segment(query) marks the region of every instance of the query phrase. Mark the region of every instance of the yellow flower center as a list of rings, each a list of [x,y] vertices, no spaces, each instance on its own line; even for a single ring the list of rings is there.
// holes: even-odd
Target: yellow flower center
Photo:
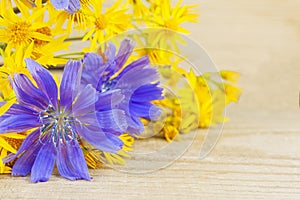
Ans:
[[[9,41],[12,43],[19,45],[23,43],[27,44],[31,39],[31,32],[30,28],[31,24],[24,22],[19,22],[14,24],[8,28],[9,37]]]
[[[103,15],[101,15],[96,19],[95,24],[96,28],[100,30],[104,30],[107,26],[108,25],[108,21],[106,17]]]
[[[19,139],[4,137],[3,137],[6,141],[7,142],[15,149],[18,149],[21,145],[23,141],[24,140]]]
[[[38,29],[37,28],[36,32],[49,36],[53,35],[51,33],[51,29],[48,27],[43,27]],[[38,39],[34,39],[34,44],[39,47],[42,46],[43,46],[49,43],[49,41],[40,40]]]

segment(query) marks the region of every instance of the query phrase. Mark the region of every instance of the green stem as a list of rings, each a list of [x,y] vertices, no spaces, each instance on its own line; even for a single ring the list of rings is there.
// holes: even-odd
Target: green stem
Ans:
[[[84,36],[80,36],[76,37],[72,37],[65,39],[65,43],[67,41],[78,41],[82,40]]]
[[[73,53],[61,54],[54,57],[57,58],[65,58],[69,56],[72,56],[81,55],[79,56],[84,55],[84,52],[75,52]]]

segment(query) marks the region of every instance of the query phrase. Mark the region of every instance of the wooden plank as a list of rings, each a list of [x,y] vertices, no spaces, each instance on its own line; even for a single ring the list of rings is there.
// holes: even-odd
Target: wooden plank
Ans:
[[[201,3],[201,21],[199,25],[187,25],[191,30],[191,37],[203,45],[220,68],[229,68],[241,72],[242,76],[241,83],[244,93],[238,106],[233,106],[227,111],[231,121],[225,125],[222,137],[210,155],[203,159],[199,160],[199,151],[206,133],[202,131],[196,138],[191,148],[171,166],[149,173],[139,175],[126,173],[107,168],[91,171],[94,180],[90,182],[82,181],[70,182],[54,174],[48,183],[33,184],[29,183],[29,177],[22,178],[5,175],[0,176],[0,199],[78,199],[218,199],[300,199],[300,148],[298,98],[300,75],[299,65],[300,61],[300,0],[283,1],[279,0],[233,0],[229,1],[221,0],[205,0],[201,1],[191,0],[186,0],[187,3]],[[156,145],[166,145],[164,141],[157,139],[152,139],[147,141],[140,141],[135,147],[138,152],[149,151]],[[137,169],[143,168],[143,163],[151,163],[155,164],[168,161],[176,152],[170,151],[154,158],[150,157],[137,165]],[[179,145],[193,138],[187,135]]]

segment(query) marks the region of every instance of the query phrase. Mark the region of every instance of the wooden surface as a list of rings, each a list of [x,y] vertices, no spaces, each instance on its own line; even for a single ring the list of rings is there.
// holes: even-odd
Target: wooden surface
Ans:
[[[206,131],[200,131],[193,144],[184,155],[168,167],[150,173],[140,174],[124,173],[108,168],[97,170],[90,170],[94,180],[90,182],[82,181],[72,182],[53,175],[48,183],[33,184],[29,183],[29,177],[21,178],[13,178],[8,175],[0,176],[0,199],[38,199],[42,198],[53,199],[222,199],[300,199],[300,118],[298,100],[300,81],[300,0],[229,0],[203,0],[199,1],[186,0],[187,3],[201,3],[201,21],[199,25],[188,26],[192,31],[191,37],[204,46],[220,69],[232,69],[238,71],[242,74],[240,85],[244,90],[240,103],[227,109],[227,113],[231,120],[224,127],[223,133],[217,144],[211,153],[203,159],[199,160],[199,154]],[[161,141],[153,139],[139,143],[136,147],[137,152],[152,148],[157,144],[164,145]],[[174,152],[170,151],[154,158],[150,157],[141,163],[152,163],[167,162]],[[185,136],[182,142],[191,141],[192,136]],[[148,165],[141,165],[136,168],[141,168]]]

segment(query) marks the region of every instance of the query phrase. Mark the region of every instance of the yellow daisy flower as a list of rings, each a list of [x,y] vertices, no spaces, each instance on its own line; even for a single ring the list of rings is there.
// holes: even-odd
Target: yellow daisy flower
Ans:
[[[40,29],[48,26],[43,22],[38,20],[44,13],[44,9],[34,10],[31,14],[23,3],[18,1],[16,2],[17,6],[21,13],[21,16],[14,13],[11,2],[8,0],[2,0],[0,4],[1,17],[0,20],[0,42],[7,44],[6,50],[7,48],[9,52],[10,50],[28,46],[32,41],[36,40],[45,42],[52,40],[49,36],[43,33],[41,33]]]
[[[94,10],[90,13],[91,17],[92,24],[93,24],[83,39],[84,41],[90,39],[92,44],[91,49],[95,49],[98,45],[98,44],[102,43],[107,39],[117,34],[123,33],[131,27],[130,21],[131,19],[131,15],[126,13],[127,9],[121,5],[122,1],[120,0],[116,2],[109,8],[104,12],[102,6],[103,1],[100,0],[95,2]]]
[[[196,5],[183,6],[181,5],[182,1],[180,1],[174,6],[176,7],[172,7],[171,4],[170,0],[163,0],[158,2],[156,1],[151,3],[155,5],[154,8],[156,8],[152,11],[153,13],[153,20],[157,23],[151,24],[150,22],[150,26],[154,25],[154,27],[159,27],[169,29],[178,32],[185,33],[185,34],[189,33],[189,31],[182,27],[182,23],[187,22],[194,22],[194,23],[198,22],[198,16],[197,10],[193,10],[198,6]]]

